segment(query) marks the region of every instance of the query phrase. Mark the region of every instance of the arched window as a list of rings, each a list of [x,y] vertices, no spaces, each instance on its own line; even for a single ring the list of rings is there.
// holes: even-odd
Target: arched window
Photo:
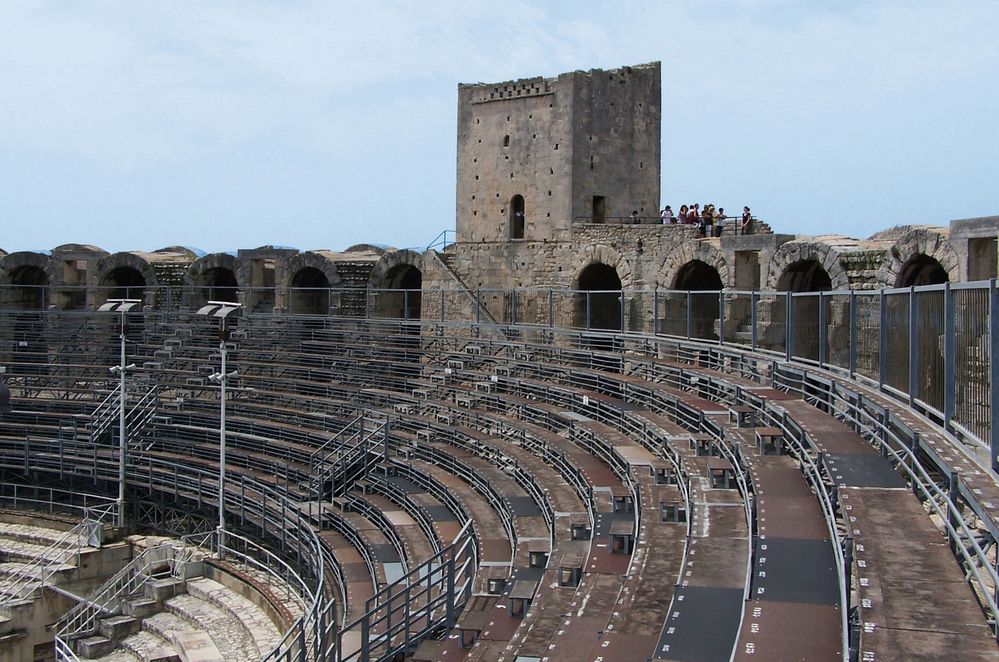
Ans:
[[[510,207],[510,239],[523,239],[525,235],[525,227],[526,223],[525,212],[525,201],[522,195],[516,194],[511,198]]]

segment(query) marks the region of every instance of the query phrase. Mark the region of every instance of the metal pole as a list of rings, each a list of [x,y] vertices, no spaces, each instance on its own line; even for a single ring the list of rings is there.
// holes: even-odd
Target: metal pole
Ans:
[[[757,348],[758,337],[757,322],[757,312],[758,298],[757,293],[754,289],[751,293],[751,345],[754,350]]]
[[[554,327],[554,310],[553,291],[550,287],[548,293],[548,311],[549,327]]]
[[[955,411],[956,398],[955,365],[955,309],[953,292],[948,281],[944,286],[944,427],[949,430]]]
[[[785,357],[787,361],[791,361],[793,354],[794,324],[793,313],[794,315],[792,291],[788,291],[785,294],[786,321],[785,319]]]
[[[119,483],[118,506],[118,527],[123,529],[125,522],[126,446],[127,446],[126,431],[126,383],[125,379],[126,365],[126,347],[125,326],[126,312],[122,310],[120,316],[120,346],[119,423]]]
[[[990,432],[991,466],[994,472],[999,470],[999,427],[996,423],[995,412],[999,411],[999,359],[999,329],[999,290],[997,290],[996,279],[989,280],[989,343],[990,351],[989,355],[990,387]]]
[[[220,341],[221,361],[220,394],[220,458],[218,496],[219,518],[219,553],[221,559],[225,541],[224,487],[226,471],[226,384],[227,380],[226,367],[226,345],[223,331]],[[224,319],[221,323],[223,330],[225,323]]]
[[[619,310],[620,322],[619,329],[622,333],[625,328],[625,294],[623,288],[619,295]]]
[[[692,336],[692,326],[693,322],[692,315],[692,295],[690,290],[687,290],[686,295],[686,337],[689,341]]]
[[[855,291],[851,290],[849,303],[850,307],[849,320],[849,372],[851,380],[855,377],[857,358],[857,316],[856,305],[857,299]]]
[[[887,378],[887,340],[888,336],[887,317],[887,301],[883,287],[879,292],[879,339],[878,346],[879,368],[879,387],[882,391]]]
[[[719,345],[724,344],[724,293],[720,290],[718,293],[718,329]]]
[[[908,332],[909,337],[908,360],[908,403],[909,407],[914,407],[918,386],[918,351],[917,332],[918,326],[917,315],[917,300],[914,286],[910,286],[909,291],[909,299]]]
[[[824,366],[826,362],[826,348],[828,341],[828,332],[826,326],[825,301],[823,293],[820,290],[817,295],[817,301],[818,309],[817,314],[819,329],[819,343],[817,357],[820,366]]]
[[[659,335],[659,301],[658,292],[657,288],[654,292],[653,309],[653,335]]]

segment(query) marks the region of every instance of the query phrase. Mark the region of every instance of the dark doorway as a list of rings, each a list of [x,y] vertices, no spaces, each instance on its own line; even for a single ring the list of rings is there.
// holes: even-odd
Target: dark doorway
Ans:
[[[236,277],[232,270],[222,267],[206,269],[199,278],[205,300],[237,302],[238,298],[238,285]]]
[[[48,277],[44,270],[37,266],[23,265],[14,269],[10,275],[10,288],[4,291],[4,307],[23,310],[40,309],[45,307],[48,283]]]
[[[828,297],[824,299],[820,311],[820,299],[816,296],[792,297],[793,320],[794,325],[787,340],[792,343],[792,353],[797,356],[812,360],[818,360],[820,356],[820,321],[824,316],[827,340],[831,335],[830,302]],[[778,281],[777,290],[795,293],[819,292],[832,289],[831,279],[826,271],[818,261],[811,259],[796,262],[789,266]],[[786,316],[777,311],[772,320],[783,322]]]
[[[419,319],[421,315],[422,293],[422,272],[414,266],[409,264],[401,264],[393,267],[387,272],[380,285],[384,291],[379,293],[376,305],[376,316],[383,317],[409,319]]]
[[[511,198],[510,207],[510,239],[523,239],[525,235],[525,202],[522,195],[517,194]]]
[[[715,268],[700,260],[692,260],[684,265],[678,272],[672,289],[692,292],[688,298],[689,305],[690,333],[692,338],[709,339],[717,339],[717,325],[719,314],[719,292],[723,287],[721,277]],[[706,292],[703,294],[693,294],[693,292]]]
[[[947,283],[949,279],[947,272],[937,260],[924,254],[918,254],[909,259],[901,269],[895,283],[895,287],[905,287]]]
[[[105,290],[108,299],[139,299],[143,298],[146,285],[146,280],[142,273],[136,268],[127,266],[122,266],[112,269],[102,280],[101,285],[105,288],[110,288]]]
[[[578,289],[583,291],[576,307],[576,325],[585,328],[618,330],[622,329],[621,304],[621,281],[615,269],[607,264],[598,263],[587,266],[581,273],[578,282]]]
[[[294,274],[291,280],[291,289],[289,293],[289,312],[296,314],[325,315],[329,314],[330,286],[329,280],[323,272],[313,267],[304,267]]]
[[[818,261],[813,259],[799,261],[792,264],[787,268],[778,281],[777,287],[778,291],[801,292],[813,292],[830,290],[832,286],[830,276]]]
[[[606,200],[605,196],[594,195],[592,201],[592,223],[605,223],[606,219]]]

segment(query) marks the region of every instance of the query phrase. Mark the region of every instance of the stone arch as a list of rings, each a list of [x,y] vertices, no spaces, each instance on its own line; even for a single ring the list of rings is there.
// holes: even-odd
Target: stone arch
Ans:
[[[332,258],[320,252],[306,251],[289,258],[285,266],[287,278],[285,285],[288,291],[288,309],[291,314],[328,314],[330,309],[330,289],[337,288],[343,284]]]
[[[571,314],[571,325],[579,327],[619,329],[623,326],[630,328],[644,319],[644,310],[625,310],[626,319],[622,320],[620,295],[611,293],[587,295],[581,293],[574,296]],[[599,244],[584,247],[577,259],[572,278],[571,289],[584,290],[587,269],[605,267],[613,271],[619,283],[618,289],[626,289],[635,287],[635,277],[631,264],[617,251],[608,245]],[[589,297],[590,312],[588,318],[587,307],[587,297]]]
[[[574,310],[574,326],[590,329],[622,330],[621,296],[622,284],[620,276],[614,267],[601,262],[592,262],[581,270],[576,280],[576,289],[581,290]]]
[[[10,254],[0,259],[0,271],[3,275],[2,280],[5,286],[1,301],[4,308],[29,309],[43,309],[49,300],[49,287],[51,283],[52,260],[48,254],[25,251]]]
[[[886,252],[877,276],[878,285],[882,287],[905,287],[911,285],[936,283],[960,280],[959,257],[950,242],[948,232],[941,228],[914,228],[899,237]]]
[[[584,247],[577,258],[573,273],[571,287],[578,290],[580,277],[584,270],[592,264],[603,264],[613,268],[621,281],[621,287],[626,289],[635,287],[635,277],[631,264],[617,251],[608,245],[598,244]]]
[[[810,287],[811,282],[816,282],[807,275],[795,281],[793,277],[795,273],[805,273],[802,269],[809,269],[820,268],[828,276],[829,284],[821,289],[849,289],[849,278],[840,261],[840,254],[833,246],[817,241],[790,241],[783,244],[775,253],[770,263],[765,289],[771,291],[786,289],[793,291],[805,291],[794,287]],[[821,280],[821,275],[815,270],[810,274]],[[791,280],[791,288],[787,287]]]
[[[202,257],[191,263],[185,276],[185,289],[191,300],[186,302],[188,306],[195,307],[202,305],[209,300],[238,302],[239,289],[244,283],[241,261],[235,256],[227,253],[213,253]]]
[[[144,298],[147,288],[154,288],[160,285],[151,263],[140,255],[130,252],[119,252],[106,256],[98,261],[96,272],[96,280],[99,288],[94,303],[99,304],[110,298]]]
[[[730,269],[724,254],[720,249],[718,240],[696,240],[685,242],[677,246],[668,253],[660,269],[660,276],[657,281],[657,288],[664,289],[674,289],[682,270],[692,263],[699,262],[712,269],[717,273],[723,288],[730,283]]]
[[[423,256],[415,251],[404,249],[383,254],[373,268],[369,276],[369,289],[380,290],[372,302],[374,316],[411,319],[421,317],[423,270]]]

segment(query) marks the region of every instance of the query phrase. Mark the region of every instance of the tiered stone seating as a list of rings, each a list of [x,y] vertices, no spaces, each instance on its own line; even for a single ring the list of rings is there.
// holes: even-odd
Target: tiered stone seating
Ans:
[[[266,318],[241,320],[228,359],[241,373],[229,404],[228,471],[290,497],[327,543],[339,569],[343,623],[360,617],[366,599],[450,541],[464,521],[471,520],[480,547],[476,594],[452,629],[453,637],[420,647],[415,656],[480,659],[604,656],[609,659],[708,659],[778,654],[774,651],[841,648],[844,591],[836,568],[841,530],[817,499],[841,482],[858,490],[905,488],[896,466],[880,457],[863,436],[842,423],[856,409],[890,406],[875,395],[860,403],[828,396],[820,383],[801,388],[805,398],[772,387],[789,383],[771,358],[757,359],[702,346],[637,337],[587,347],[585,335],[533,329],[514,335],[462,336],[465,330],[428,326],[426,336],[392,335],[393,324],[323,319]],[[153,423],[155,441],[141,456],[154,466],[169,462],[209,472],[216,457],[217,397],[204,378],[217,361],[212,334],[176,334],[167,323],[149,331],[136,353],[165,382],[162,415]],[[389,421],[384,450],[353,489],[327,503],[324,519],[314,505],[312,453],[365,408]],[[995,484],[963,462],[942,435],[935,436],[933,451],[968,474],[955,487],[988,495]],[[999,494],[974,501],[983,528],[993,523]],[[1,447],[4,466],[15,468],[24,451],[12,443]],[[903,421],[931,437],[934,429],[902,410]],[[344,641],[345,650],[358,650],[360,631],[354,629]],[[113,467],[113,454],[97,449],[93,460]],[[39,418],[40,438],[55,436],[61,422],[47,428]],[[906,627],[881,614],[878,628]],[[866,638],[871,650],[886,651],[875,636]],[[873,518],[857,526],[868,537]],[[862,504],[870,492],[848,494]],[[864,541],[865,548],[878,549],[880,539]],[[871,475],[892,485],[869,485]]]

